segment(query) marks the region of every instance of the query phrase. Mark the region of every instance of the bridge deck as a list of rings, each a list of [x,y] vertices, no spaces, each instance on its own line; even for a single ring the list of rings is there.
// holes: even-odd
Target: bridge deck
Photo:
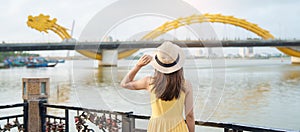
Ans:
[[[73,50],[96,49],[124,49],[147,48],[155,48],[160,45],[163,41],[120,41],[118,42],[64,42],[42,43],[4,43],[0,44],[0,51],[27,51],[48,50]],[[175,43],[182,47],[237,47],[283,47],[296,46],[300,46],[300,40],[285,41],[279,40],[244,40],[240,41],[174,41],[174,44]]]

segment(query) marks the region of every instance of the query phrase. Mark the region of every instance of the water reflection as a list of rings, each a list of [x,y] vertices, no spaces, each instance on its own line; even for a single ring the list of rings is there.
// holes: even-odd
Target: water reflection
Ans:
[[[57,85],[56,88],[56,92],[55,96],[57,97],[50,98],[49,102],[50,100],[50,102],[61,103],[65,103],[69,101],[70,100],[71,88],[71,84],[69,83],[61,83]]]
[[[96,82],[103,83],[115,83],[119,82],[118,73],[118,68],[116,67],[99,67],[94,69],[98,70],[96,72],[95,79],[98,81]]]
[[[247,88],[247,85],[244,85],[244,87],[240,87],[236,89],[233,91],[226,90],[221,104],[220,105],[214,116],[214,120],[224,120],[224,119],[230,122],[251,122],[251,120],[255,120],[255,116],[263,114],[265,112],[263,109],[268,106],[267,94],[269,93],[271,89],[271,85],[267,83],[263,82],[262,82],[255,84],[251,84],[251,88]],[[251,111],[253,112],[248,112]]]
[[[300,80],[300,71],[299,70],[295,71],[292,71],[288,70],[290,71],[285,71],[283,74],[282,81],[286,82],[287,83],[298,83]]]

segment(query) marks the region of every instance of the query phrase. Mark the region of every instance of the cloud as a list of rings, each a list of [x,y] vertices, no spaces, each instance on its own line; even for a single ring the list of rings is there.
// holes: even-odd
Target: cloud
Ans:
[[[26,23],[28,15],[38,15],[41,13],[48,15],[52,18],[57,18],[58,22],[57,23],[65,27],[70,28],[72,24],[73,20],[76,20],[76,30],[79,32],[75,32],[76,36],[79,36],[80,32],[84,27],[85,25],[94,14],[102,8],[110,3],[106,0],[99,1],[95,0],[89,2],[77,0],[65,0],[63,1],[59,0],[43,1],[21,0],[23,1],[15,0],[11,0],[7,1],[2,1],[2,4],[0,6],[0,11],[5,13],[0,14],[1,21],[0,22],[1,27],[0,34],[0,41],[42,41],[49,40],[60,41],[59,37],[50,31],[49,37],[44,37],[42,33],[27,27]]]

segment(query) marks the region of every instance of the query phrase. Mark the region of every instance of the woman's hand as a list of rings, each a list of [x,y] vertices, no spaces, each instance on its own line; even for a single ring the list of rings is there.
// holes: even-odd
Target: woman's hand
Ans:
[[[143,55],[139,60],[136,65],[137,66],[141,68],[141,67],[145,66],[151,62],[152,58],[150,55]]]
[[[152,59],[153,58],[149,55],[143,55],[138,61],[135,67],[132,68],[129,72],[124,78],[121,82],[121,86],[125,88],[133,90],[137,90],[148,89],[150,77],[145,77],[139,80],[134,80],[135,76],[140,69],[144,66],[150,63]]]

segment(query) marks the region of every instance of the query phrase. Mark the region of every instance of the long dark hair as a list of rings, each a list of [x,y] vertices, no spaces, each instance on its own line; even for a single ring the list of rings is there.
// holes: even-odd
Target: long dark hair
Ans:
[[[169,101],[173,99],[173,98],[177,99],[181,96],[180,95],[181,90],[184,91],[183,82],[184,82],[183,69],[184,68],[179,69],[179,70],[169,74],[165,74],[155,70],[155,74],[153,80],[151,84],[153,84],[154,85],[152,90],[154,90],[157,98],[167,101]]]

